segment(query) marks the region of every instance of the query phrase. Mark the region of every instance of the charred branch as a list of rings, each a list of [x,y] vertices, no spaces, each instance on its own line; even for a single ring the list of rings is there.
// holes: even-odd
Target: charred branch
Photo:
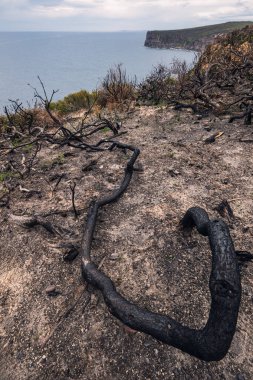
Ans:
[[[26,228],[31,229],[35,227],[40,226],[42,227],[53,236],[57,236],[57,235],[61,237],[65,235],[70,236],[74,234],[69,230],[63,227],[53,224],[44,218],[44,217],[36,215],[30,216],[24,216],[10,215],[10,217],[13,221],[22,226]]]
[[[134,163],[138,156],[140,150],[114,142],[114,146],[132,151],[133,153],[126,167],[122,183],[110,196],[91,202],[89,208],[87,220],[81,245],[82,263],[82,275],[87,282],[101,291],[110,312],[125,324],[132,329],[146,333],[167,344],[176,347],[189,354],[206,361],[217,361],[222,359],[229,349],[235,331],[241,295],[240,275],[236,255],[227,225],[222,221],[210,221],[205,210],[195,207],[188,210],[182,221],[182,226],[190,228],[196,226],[201,235],[208,236],[212,254],[212,268],[209,285],[212,299],[208,321],[203,329],[197,330],[189,328],[179,323],[171,317],[152,312],[141,308],[124,298],[116,289],[112,280],[100,271],[93,262],[91,255],[92,240],[98,216],[99,209],[105,205],[115,201],[124,193],[132,177]]]
[[[75,205],[75,192],[76,184],[75,182],[72,184],[70,184],[71,195],[72,205],[75,217],[76,218],[78,218],[78,212]]]

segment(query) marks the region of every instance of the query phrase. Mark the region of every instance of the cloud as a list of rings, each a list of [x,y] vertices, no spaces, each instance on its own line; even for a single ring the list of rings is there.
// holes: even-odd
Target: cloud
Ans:
[[[220,6],[214,7],[208,7],[204,10],[198,11],[196,16],[200,19],[215,20],[219,21],[222,20],[230,21],[228,20],[239,20],[243,19],[252,20],[253,14],[253,4],[248,1],[223,1]]]
[[[137,30],[154,29],[169,29],[195,26],[232,20],[249,19],[253,20],[253,5],[252,0],[209,0],[201,0],[112,0],[0,0],[0,29],[19,30],[19,29],[34,30],[106,30],[133,29]]]
[[[27,5],[34,6],[32,5],[38,6],[36,5],[42,6],[46,6],[44,7],[59,5],[64,1],[60,0],[42,0],[44,1],[40,0],[29,0],[31,1],[27,2]]]

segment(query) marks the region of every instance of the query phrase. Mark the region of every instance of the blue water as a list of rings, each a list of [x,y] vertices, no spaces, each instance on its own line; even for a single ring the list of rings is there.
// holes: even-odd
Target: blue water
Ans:
[[[54,99],[59,99],[70,93],[85,89],[89,91],[98,87],[101,80],[109,68],[118,63],[122,63],[130,76],[136,75],[139,82],[151,71],[153,66],[159,63],[168,64],[175,58],[183,59],[190,63],[194,57],[194,52],[179,50],[166,50],[144,48],[145,32],[90,33],[52,32],[0,32],[0,112],[4,105],[8,105],[8,99],[18,99],[25,103],[33,100],[33,90],[26,84],[30,83],[34,87],[40,88],[37,78],[38,74],[43,81],[49,94],[54,89],[59,90]]]

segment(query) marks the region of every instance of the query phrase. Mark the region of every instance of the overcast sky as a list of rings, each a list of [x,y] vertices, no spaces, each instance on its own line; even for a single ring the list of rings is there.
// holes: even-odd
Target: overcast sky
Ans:
[[[173,29],[198,26],[236,20],[253,20],[253,0],[151,0],[0,0],[0,31],[47,31],[108,31],[133,30]]]

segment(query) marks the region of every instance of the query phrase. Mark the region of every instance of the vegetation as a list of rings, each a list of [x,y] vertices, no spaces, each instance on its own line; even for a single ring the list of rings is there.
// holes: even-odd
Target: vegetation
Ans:
[[[251,124],[251,117],[253,105],[253,26],[248,26],[240,30],[234,31],[228,35],[220,36],[216,39],[214,44],[209,45],[197,59],[192,68],[188,68],[185,62],[175,62],[170,69],[165,69],[156,71],[159,79],[154,80],[162,83],[166,83],[166,88],[163,88],[163,100],[168,104],[174,104],[176,109],[187,108],[191,108],[194,112],[203,113],[212,112],[217,115],[226,114],[232,114],[230,120],[244,118],[245,124]],[[141,96],[144,98],[153,99],[153,103],[157,102],[156,92],[149,86],[150,80],[148,76],[141,85]],[[171,81],[172,75],[176,75],[177,80]],[[148,94],[142,90],[149,88]],[[164,75],[165,71],[167,74],[167,81]]]
[[[57,111],[62,115],[77,111],[81,109],[90,109],[96,104],[100,107],[116,106],[128,103],[135,99],[136,93],[136,78],[129,78],[122,64],[118,64],[111,68],[110,68],[101,83],[99,90],[91,92],[91,93],[85,90],[70,94],[63,99],[56,102],[51,102],[50,107],[52,111]]]
[[[139,86],[138,99],[148,102],[148,103],[159,104],[167,101],[170,90],[171,92],[171,87],[175,84],[175,80],[171,76],[171,70],[165,65],[160,64],[154,68],[151,72]]]
[[[105,77],[102,81],[100,90],[99,91],[99,97],[98,101],[101,105],[105,106],[110,103],[117,104],[128,103],[135,99],[136,95],[136,86],[137,82],[136,78],[131,78],[127,75],[126,71],[121,64],[118,64],[113,67],[109,69]]]
[[[7,171],[3,171],[5,172],[0,172],[0,182],[2,182],[9,178],[17,176],[14,174],[16,173],[14,173],[10,171],[9,172]]]
[[[70,94],[63,99],[56,102],[52,102],[51,105],[51,109],[59,111],[62,114],[66,114],[72,112],[77,111],[84,108],[89,108],[96,102],[97,98],[97,92],[93,91],[95,92],[90,93],[85,90],[81,90],[78,92]]]
[[[180,92],[179,88],[181,88],[184,84],[186,75],[188,75],[190,68],[185,61],[174,60],[170,66],[170,67],[160,64],[158,66],[154,67],[150,74],[139,84],[138,91],[138,97],[139,101],[150,104],[159,104],[163,103],[168,104],[176,92]]]
[[[145,46],[149,47],[168,48],[174,47],[181,48],[191,49],[196,50],[202,50],[204,46],[205,46],[213,41],[215,37],[222,34],[222,35],[233,32],[235,30],[241,29],[248,25],[252,25],[253,22],[249,21],[241,22],[229,22],[225,23],[193,28],[174,30],[164,30],[148,31],[146,37]]]

